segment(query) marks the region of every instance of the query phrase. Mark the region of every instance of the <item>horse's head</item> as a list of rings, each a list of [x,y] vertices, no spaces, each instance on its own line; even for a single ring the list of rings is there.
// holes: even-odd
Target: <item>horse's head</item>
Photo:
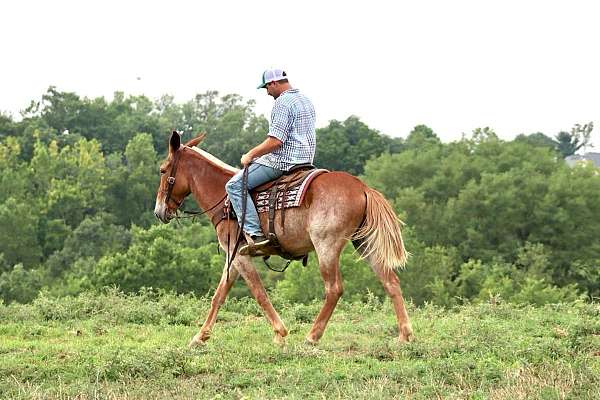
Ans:
[[[181,206],[185,197],[191,193],[190,184],[187,174],[184,167],[185,150],[186,146],[181,144],[181,135],[177,132],[173,130],[169,142],[169,151],[166,160],[160,164],[160,182],[157,194],[154,213],[158,219],[167,224],[176,214],[177,209]]]

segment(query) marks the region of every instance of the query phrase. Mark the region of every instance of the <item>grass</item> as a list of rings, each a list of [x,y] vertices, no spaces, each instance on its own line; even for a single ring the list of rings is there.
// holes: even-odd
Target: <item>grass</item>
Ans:
[[[197,332],[197,324],[207,313],[209,299],[147,292],[132,297],[112,291],[103,294],[86,293],[77,297],[59,299],[41,296],[31,305],[0,305],[0,399],[161,399],[245,398],[328,399],[342,398],[365,399],[394,398],[423,399],[440,398],[463,399],[593,399],[600,397],[600,305],[577,303],[537,307],[496,304],[469,305],[451,310],[430,306],[409,310],[417,340],[409,344],[397,344],[394,315],[388,302],[381,303],[375,298],[366,303],[352,303],[341,301],[318,347],[304,345],[304,337],[321,304],[288,304],[275,297],[274,302],[290,332],[286,347],[277,347],[271,343],[272,331],[252,299],[231,300],[223,307],[211,339],[206,346],[191,351],[186,348],[187,341]]]

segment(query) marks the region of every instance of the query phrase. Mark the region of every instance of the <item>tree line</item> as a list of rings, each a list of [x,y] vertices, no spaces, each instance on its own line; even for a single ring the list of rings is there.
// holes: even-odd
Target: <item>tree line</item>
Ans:
[[[113,286],[132,292],[145,288],[205,294],[216,287],[225,257],[217,252],[214,230],[206,219],[160,225],[152,214],[159,177],[158,166],[166,154],[168,132],[173,129],[183,130],[188,140],[200,131],[208,134],[201,147],[234,166],[243,152],[264,139],[269,121],[254,112],[254,103],[234,94],[222,95],[212,90],[181,104],[168,95],[156,100],[116,92],[113,99],[86,98],[50,87],[40,100],[32,102],[19,119],[0,113],[0,221],[0,297],[5,301],[29,302],[42,291],[61,296]],[[479,129],[457,141],[444,144],[428,126],[418,125],[405,138],[393,138],[370,128],[354,115],[343,121],[333,121],[317,131],[318,148],[315,163],[319,167],[350,172],[383,193],[406,224],[405,230],[407,248],[413,254],[405,271],[398,271],[405,295],[418,304],[429,302],[450,306],[467,301],[510,301],[542,304],[600,295],[600,226],[596,222],[600,214],[600,178],[598,169],[588,164],[569,169],[563,158],[589,143],[593,124],[579,125],[551,137],[542,133],[522,134],[510,141],[500,140],[491,128]],[[308,302],[323,294],[314,255],[306,268],[295,264],[284,275],[262,271],[268,286],[290,300]],[[347,297],[383,296],[383,291],[367,265],[358,261],[351,246],[344,251],[341,259]],[[234,295],[248,295],[243,285],[236,285]]]

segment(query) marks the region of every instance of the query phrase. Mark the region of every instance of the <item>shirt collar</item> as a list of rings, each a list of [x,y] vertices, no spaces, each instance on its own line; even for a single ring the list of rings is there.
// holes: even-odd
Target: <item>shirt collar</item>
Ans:
[[[297,93],[299,90],[295,88],[291,88],[289,89],[288,89],[281,93],[280,96],[285,94],[288,93]]]

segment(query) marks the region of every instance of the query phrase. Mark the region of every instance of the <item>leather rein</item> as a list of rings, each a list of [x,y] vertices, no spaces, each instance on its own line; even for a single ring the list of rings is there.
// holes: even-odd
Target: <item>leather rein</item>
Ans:
[[[171,197],[176,180],[176,174],[180,156],[180,152],[186,147],[182,146],[173,154],[173,162],[169,176],[167,179],[167,189],[158,191],[166,194],[164,202],[167,207],[170,200],[177,206],[175,216],[178,222],[180,218],[194,218],[207,213],[224,203],[223,209],[224,211],[216,224],[214,220],[215,215],[211,220],[216,229],[220,222],[224,220],[230,221],[229,203],[224,201],[228,198],[227,193],[215,204],[211,207],[203,211],[192,211],[183,210],[181,211],[189,216],[183,217],[179,216],[178,212],[181,205],[185,199],[185,196],[179,201]],[[238,247],[243,239],[243,230],[245,221],[247,205],[246,205],[248,189],[247,185],[248,177],[248,169],[246,166],[243,171],[242,182],[242,211],[241,226],[238,225],[238,229],[234,237],[235,242],[232,250],[231,247],[231,231],[227,232],[227,252],[226,256],[227,274],[227,280],[229,280],[229,272],[234,259],[237,254]],[[270,256],[265,256],[263,261],[268,268],[276,272],[284,272],[294,258],[288,256],[288,262],[282,270],[274,269],[267,261]],[[271,204],[270,230],[270,236],[273,236],[277,247],[279,243],[274,235],[273,220],[275,205]],[[307,255],[303,257],[303,264],[306,265],[307,259]],[[273,191],[274,195],[277,192]],[[219,249],[217,243],[217,250]]]
[[[181,151],[185,146],[180,148],[173,154],[173,162],[169,176],[167,179],[167,189],[159,191],[167,194],[164,201],[167,206],[170,199],[177,205],[175,217],[178,221],[181,218],[193,218],[201,215],[206,214],[222,204],[223,204],[227,197],[227,193],[213,206],[203,211],[190,211],[182,210],[183,213],[191,215],[184,217],[178,215],[179,208],[186,197],[179,201],[171,197],[172,192],[176,181],[176,173]],[[242,225],[235,235],[235,243],[232,252],[230,247],[231,237],[229,230],[227,236],[227,278],[229,281],[229,271],[237,252],[237,250],[243,236],[243,230],[245,215],[246,205],[245,201],[247,192],[247,183],[248,169],[245,167],[243,178],[244,186],[246,189],[244,196],[242,220]],[[211,222],[217,227],[219,223],[225,220],[229,221],[229,212],[225,211],[229,206],[226,201],[224,205],[224,211],[218,222],[214,223],[214,218],[211,218]],[[217,250],[219,249],[217,244]]]

